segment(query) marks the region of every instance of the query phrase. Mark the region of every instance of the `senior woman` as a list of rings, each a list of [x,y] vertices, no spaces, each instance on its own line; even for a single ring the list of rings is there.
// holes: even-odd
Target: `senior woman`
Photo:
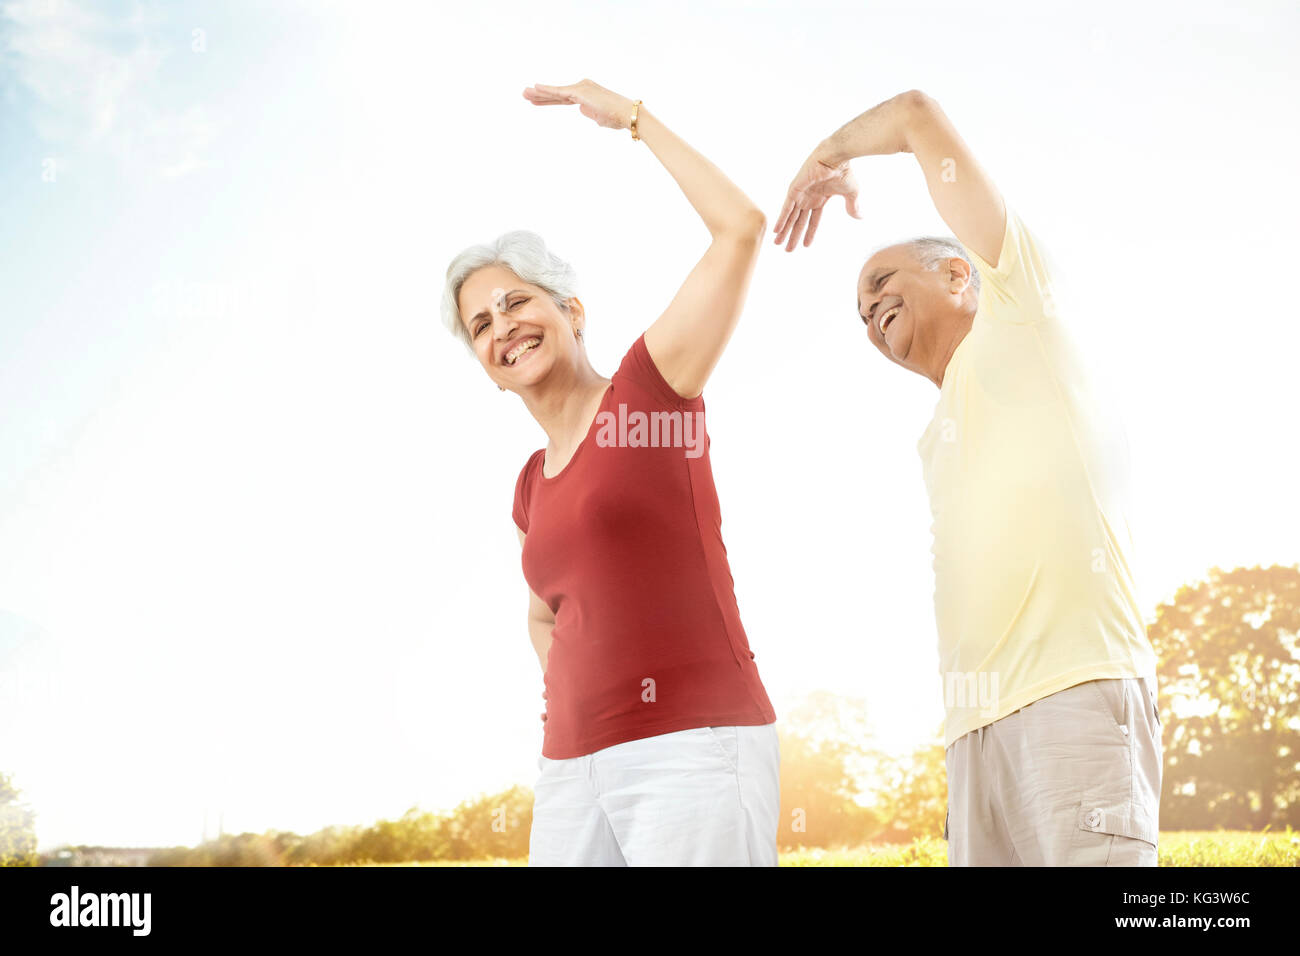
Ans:
[[[543,670],[546,710],[530,841],[530,865],[776,865],[780,765],[774,715],[741,624],[720,526],[720,514],[703,427],[703,389],[738,321],[766,227],[762,211],[715,166],[675,135],[645,106],[584,79],[575,85],[528,87],[523,96],[537,106],[571,104],[602,127],[630,131],[629,143],[643,142],[674,178],[712,235],[711,243],[662,314],[637,338],[610,379],[593,370],[583,343],[587,317],[576,292],[574,271],[530,232],[512,232],[460,253],[449,266],[442,310],[449,328],[467,343],[496,387],[518,394],[549,440],[527,460],[517,480],[514,507],[529,595],[528,630]]]

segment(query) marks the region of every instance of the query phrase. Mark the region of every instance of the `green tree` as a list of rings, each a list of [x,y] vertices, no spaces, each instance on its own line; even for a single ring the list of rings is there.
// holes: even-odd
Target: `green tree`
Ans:
[[[1160,606],[1148,633],[1159,662],[1165,762],[1160,813],[1162,829],[1261,829],[1265,826],[1300,826],[1300,660],[1296,640],[1300,629],[1300,568],[1274,566],[1266,568],[1211,569],[1206,579],[1180,589],[1171,602]]]
[[[883,820],[875,809],[863,805],[857,798],[864,793],[863,782],[871,766],[878,764],[880,757],[869,745],[871,734],[864,702],[821,691],[807,696],[779,726],[781,813],[778,829],[778,845],[785,849],[809,846],[855,846],[871,839],[884,828]]]
[[[287,852],[287,862],[299,864],[336,865],[359,861],[358,847],[364,828],[355,825],[347,826],[334,825],[326,827],[298,840]]]
[[[527,856],[533,809],[533,792],[525,786],[517,785],[496,795],[486,795],[462,803],[449,814],[444,831],[450,859],[469,859],[490,857],[515,858]]]
[[[0,866],[36,866],[39,859],[36,852],[35,815],[31,808],[19,802],[20,792],[13,784],[8,775],[0,773]]]
[[[890,841],[910,841],[917,838],[930,837],[942,839],[943,826],[947,810],[947,790],[945,749],[939,741],[919,749],[907,756],[885,758],[880,770],[881,784],[878,789],[879,801],[876,806],[886,824],[878,839]]]
[[[352,859],[376,862],[399,862],[422,861],[444,858],[450,856],[450,843],[446,834],[446,821],[438,815],[412,807],[398,820],[381,820],[358,835],[352,847]]]

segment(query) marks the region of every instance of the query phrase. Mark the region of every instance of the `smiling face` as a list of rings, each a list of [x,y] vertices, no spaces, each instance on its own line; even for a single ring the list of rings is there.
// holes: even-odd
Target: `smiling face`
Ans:
[[[570,300],[572,311],[566,313],[545,289],[522,280],[507,267],[492,265],[476,270],[462,284],[458,298],[458,307],[476,356],[494,382],[514,392],[535,385],[547,377],[559,362],[577,366],[581,347],[574,330],[583,326],[582,305],[575,299]]]
[[[858,311],[873,344],[893,362],[936,381],[941,381],[944,364],[955,345],[953,338],[960,335],[974,313],[975,296],[969,288],[970,268],[962,259],[949,260],[935,269],[926,268],[909,245],[901,244],[880,250],[865,263],[859,275],[857,290]]]

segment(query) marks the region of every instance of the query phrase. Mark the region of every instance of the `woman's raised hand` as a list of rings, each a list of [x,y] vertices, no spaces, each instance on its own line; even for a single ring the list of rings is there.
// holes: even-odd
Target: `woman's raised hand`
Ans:
[[[537,84],[526,88],[522,93],[532,104],[541,106],[578,104],[583,115],[595,120],[602,127],[617,129],[629,128],[634,101],[603,88],[589,79],[584,79],[575,84],[560,86]]]
[[[846,212],[855,218],[861,218],[857,205],[859,187],[847,160],[835,166],[822,161],[815,150],[807,159],[790,185],[784,205],[773,227],[776,236],[774,242],[779,245],[789,236],[786,252],[793,250],[807,226],[807,233],[803,243],[805,247],[811,244],[826,203],[833,195],[844,195]]]

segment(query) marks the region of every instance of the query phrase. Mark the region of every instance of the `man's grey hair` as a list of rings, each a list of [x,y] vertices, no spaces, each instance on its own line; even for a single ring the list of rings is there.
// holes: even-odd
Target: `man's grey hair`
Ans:
[[[452,260],[447,270],[441,309],[443,324],[473,353],[473,342],[460,314],[458,299],[463,283],[476,271],[487,266],[501,266],[510,270],[523,281],[544,289],[561,309],[569,309],[567,300],[577,295],[577,275],[572,266],[552,253],[538,234],[524,230],[506,232],[492,242],[468,247]]]
[[[947,237],[920,237],[881,247],[875,251],[897,245],[906,246],[926,269],[936,270],[942,262],[952,258],[962,258],[971,268],[971,288],[977,296],[980,288],[980,274],[964,247],[955,239]]]

